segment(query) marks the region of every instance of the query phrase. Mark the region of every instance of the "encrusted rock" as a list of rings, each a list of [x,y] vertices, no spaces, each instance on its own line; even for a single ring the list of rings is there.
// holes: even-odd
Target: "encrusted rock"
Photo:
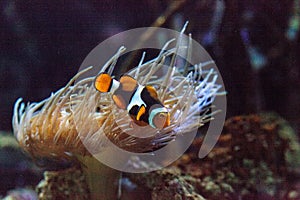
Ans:
[[[58,171],[46,171],[44,174],[44,179],[38,184],[37,188],[38,196],[40,200],[66,199],[79,200],[89,200],[89,193],[85,178],[81,170],[81,169],[75,167],[66,170]]]
[[[262,114],[234,117],[227,120],[224,127],[223,132],[219,139],[218,143],[205,159],[199,160],[195,151],[202,145],[202,138],[197,139],[194,143],[192,148],[179,160],[175,164],[183,171],[180,173],[189,174],[198,179],[200,184],[195,186],[201,195],[209,199],[238,199],[242,197],[248,198],[269,198],[290,199],[286,196],[296,196],[294,184],[295,178],[299,173],[300,159],[300,148],[296,134],[286,121],[277,115],[272,114]]]

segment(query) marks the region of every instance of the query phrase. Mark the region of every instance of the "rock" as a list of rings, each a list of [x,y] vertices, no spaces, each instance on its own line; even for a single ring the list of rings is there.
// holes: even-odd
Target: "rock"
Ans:
[[[190,151],[174,164],[181,169],[181,173],[189,174],[198,179],[200,184],[196,186],[200,194],[209,199],[215,199],[227,197],[230,199],[237,199],[244,197],[255,196],[256,198],[264,196],[268,199],[276,198],[277,199],[286,199],[284,196],[294,189],[293,182],[295,181],[299,170],[300,148],[296,134],[287,122],[276,114],[270,113],[266,114],[262,114],[234,117],[227,120],[224,127],[223,132],[219,139],[218,143],[205,159],[198,160],[197,153],[193,150],[199,148],[202,143],[202,138],[198,138],[194,143]]]
[[[44,174],[44,178],[38,185],[36,189],[38,192],[38,196],[40,200],[66,199],[81,200],[89,200],[89,193],[86,181],[81,169],[77,167],[74,167],[69,169],[58,171],[46,171]]]

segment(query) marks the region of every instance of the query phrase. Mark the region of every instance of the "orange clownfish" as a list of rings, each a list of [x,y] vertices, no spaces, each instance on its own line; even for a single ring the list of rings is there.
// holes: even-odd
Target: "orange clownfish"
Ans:
[[[166,127],[170,125],[170,115],[166,107],[159,101],[157,93],[154,87],[150,86],[143,86],[138,83],[135,79],[128,75],[122,75],[119,81],[112,78],[109,74],[105,73],[101,73],[95,78],[94,85],[97,91],[104,93],[108,92],[112,92],[112,98],[117,107],[122,109],[127,110],[130,116],[134,121],[137,125],[144,126],[149,125],[154,128],[161,129]]]

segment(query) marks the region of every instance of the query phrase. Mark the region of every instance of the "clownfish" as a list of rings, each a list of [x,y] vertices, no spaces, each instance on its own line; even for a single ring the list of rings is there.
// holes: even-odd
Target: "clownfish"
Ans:
[[[140,85],[134,78],[128,75],[124,75],[120,77],[119,81],[114,79],[107,73],[101,73],[95,78],[94,85],[96,90],[102,93],[111,92],[113,101],[118,108],[125,110],[129,113],[129,115],[137,125],[141,126],[145,126],[149,125],[154,128],[161,129],[166,127],[170,125],[170,115],[167,108],[159,101],[157,93],[155,88],[149,85],[145,86]]]

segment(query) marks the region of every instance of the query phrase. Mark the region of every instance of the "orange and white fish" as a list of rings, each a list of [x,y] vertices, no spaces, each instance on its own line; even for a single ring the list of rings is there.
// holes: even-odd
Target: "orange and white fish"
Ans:
[[[128,75],[122,75],[119,81],[112,78],[109,74],[105,73],[101,73],[95,78],[94,85],[97,91],[104,93],[108,92],[112,92],[112,98],[117,107],[122,109],[127,110],[130,116],[134,121],[137,125],[144,126],[149,125],[154,128],[161,129],[166,127],[170,125],[170,115],[167,108],[159,101],[157,93],[154,87],[148,85],[144,86],[140,85],[135,79]]]

